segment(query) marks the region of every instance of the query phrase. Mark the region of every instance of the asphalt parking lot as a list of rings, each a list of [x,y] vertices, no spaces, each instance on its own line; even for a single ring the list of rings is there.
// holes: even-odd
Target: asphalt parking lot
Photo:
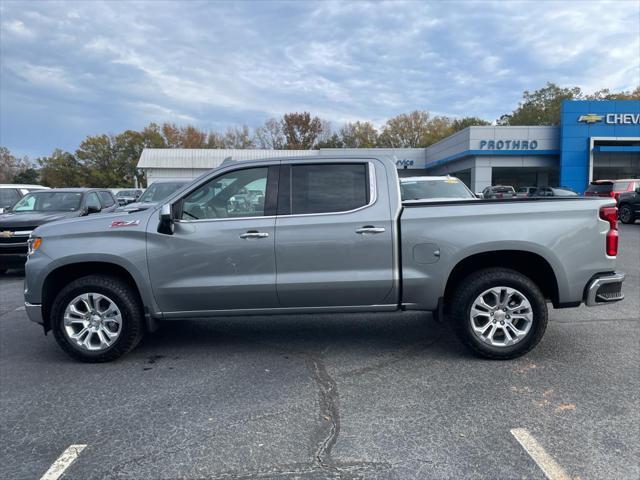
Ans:
[[[469,355],[453,337],[447,326],[436,323],[428,314],[401,314],[235,318],[167,323],[129,355],[112,364],[83,364],[72,362],[38,326],[28,321],[22,306],[22,272],[12,272],[0,279],[0,479],[40,479],[69,445],[86,445],[63,475],[63,479],[121,478],[131,479],[334,478],[406,479],[419,478],[543,479],[545,474],[510,431],[525,428],[570,479],[640,479],[640,224],[622,225],[619,269],[626,272],[625,301],[605,307],[552,311],[549,328],[539,347],[522,359],[504,362],[482,360]]]

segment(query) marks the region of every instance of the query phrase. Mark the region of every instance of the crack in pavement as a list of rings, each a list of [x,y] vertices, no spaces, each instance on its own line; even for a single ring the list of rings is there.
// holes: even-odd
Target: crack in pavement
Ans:
[[[331,450],[336,443],[340,430],[339,396],[336,382],[328,373],[326,367],[320,358],[309,357],[308,362],[312,370],[314,380],[318,387],[319,392],[320,418],[321,423],[330,422],[328,430],[323,436],[322,431],[326,429],[322,426],[318,435],[323,438],[318,442],[318,446],[314,456],[314,463],[324,470],[328,470],[339,473],[339,469],[336,466],[331,456]]]

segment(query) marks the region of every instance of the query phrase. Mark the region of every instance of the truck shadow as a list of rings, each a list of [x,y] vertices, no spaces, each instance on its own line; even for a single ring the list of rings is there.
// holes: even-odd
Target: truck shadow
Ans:
[[[414,349],[425,354],[449,357],[470,356],[454,337],[449,326],[435,321],[430,314],[421,312],[395,313],[319,314],[239,317],[224,317],[202,320],[186,320],[162,322],[160,329],[146,338],[136,351],[147,356],[170,351],[173,356],[182,352],[191,355],[198,351],[209,351],[216,348],[230,348],[254,350],[270,349],[302,355],[317,354],[329,350],[377,354]]]

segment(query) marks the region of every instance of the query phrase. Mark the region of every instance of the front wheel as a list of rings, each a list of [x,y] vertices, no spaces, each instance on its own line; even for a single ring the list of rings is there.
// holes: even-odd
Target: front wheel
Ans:
[[[477,355],[493,359],[510,359],[524,355],[537,345],[545,332],[547,324],[547,308],[544,296],[536,284],[527,277],[511,269],[492,268],[475,272],[461,281],[452,298],[452,315],[453,327],[458,337]]]
[[[142,338],[144,331],[144,323],[141,303],[135,292],[128,283],[117,277],[102,275],[91,275],[74,280],[61,290],[54,300],[51,310],[51,324],[57,343],[70,357],[83,362],[104,362],[114,360],[134,348]]]
[[[625,204],[620,207],[619,212],[619,217],[621,222],[625,224],[629,224],[634,223],[635,219],[634,217],[634,213],[630,205]]]

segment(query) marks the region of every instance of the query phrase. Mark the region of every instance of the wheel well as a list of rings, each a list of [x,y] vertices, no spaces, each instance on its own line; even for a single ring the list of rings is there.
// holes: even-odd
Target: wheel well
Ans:
[[[100,274],[114,276],[126,281],[136,293],[142,302],[138,288],[131,274],[124,268],[115,264],[103,262],[81,262],[62,266],[49,273],[44,282],[42,293],[42,304],[44,324],[45,331],[50,330],[49,319],[50,309],[56,296],[66,285],[75,280],[84,276]]]
[[[557,306],[559,299],[557,280],[554,271],[548,262],[541,256],[531,252],[512,250],[486,252],[473,255],[462,260],[456,265],[449,276],[444,295],[445,305],[449,304],[449,300],[459,282],[472,273],[482,269],[494,267],[510,268],[530,278],[541,290],[544,296]]]

